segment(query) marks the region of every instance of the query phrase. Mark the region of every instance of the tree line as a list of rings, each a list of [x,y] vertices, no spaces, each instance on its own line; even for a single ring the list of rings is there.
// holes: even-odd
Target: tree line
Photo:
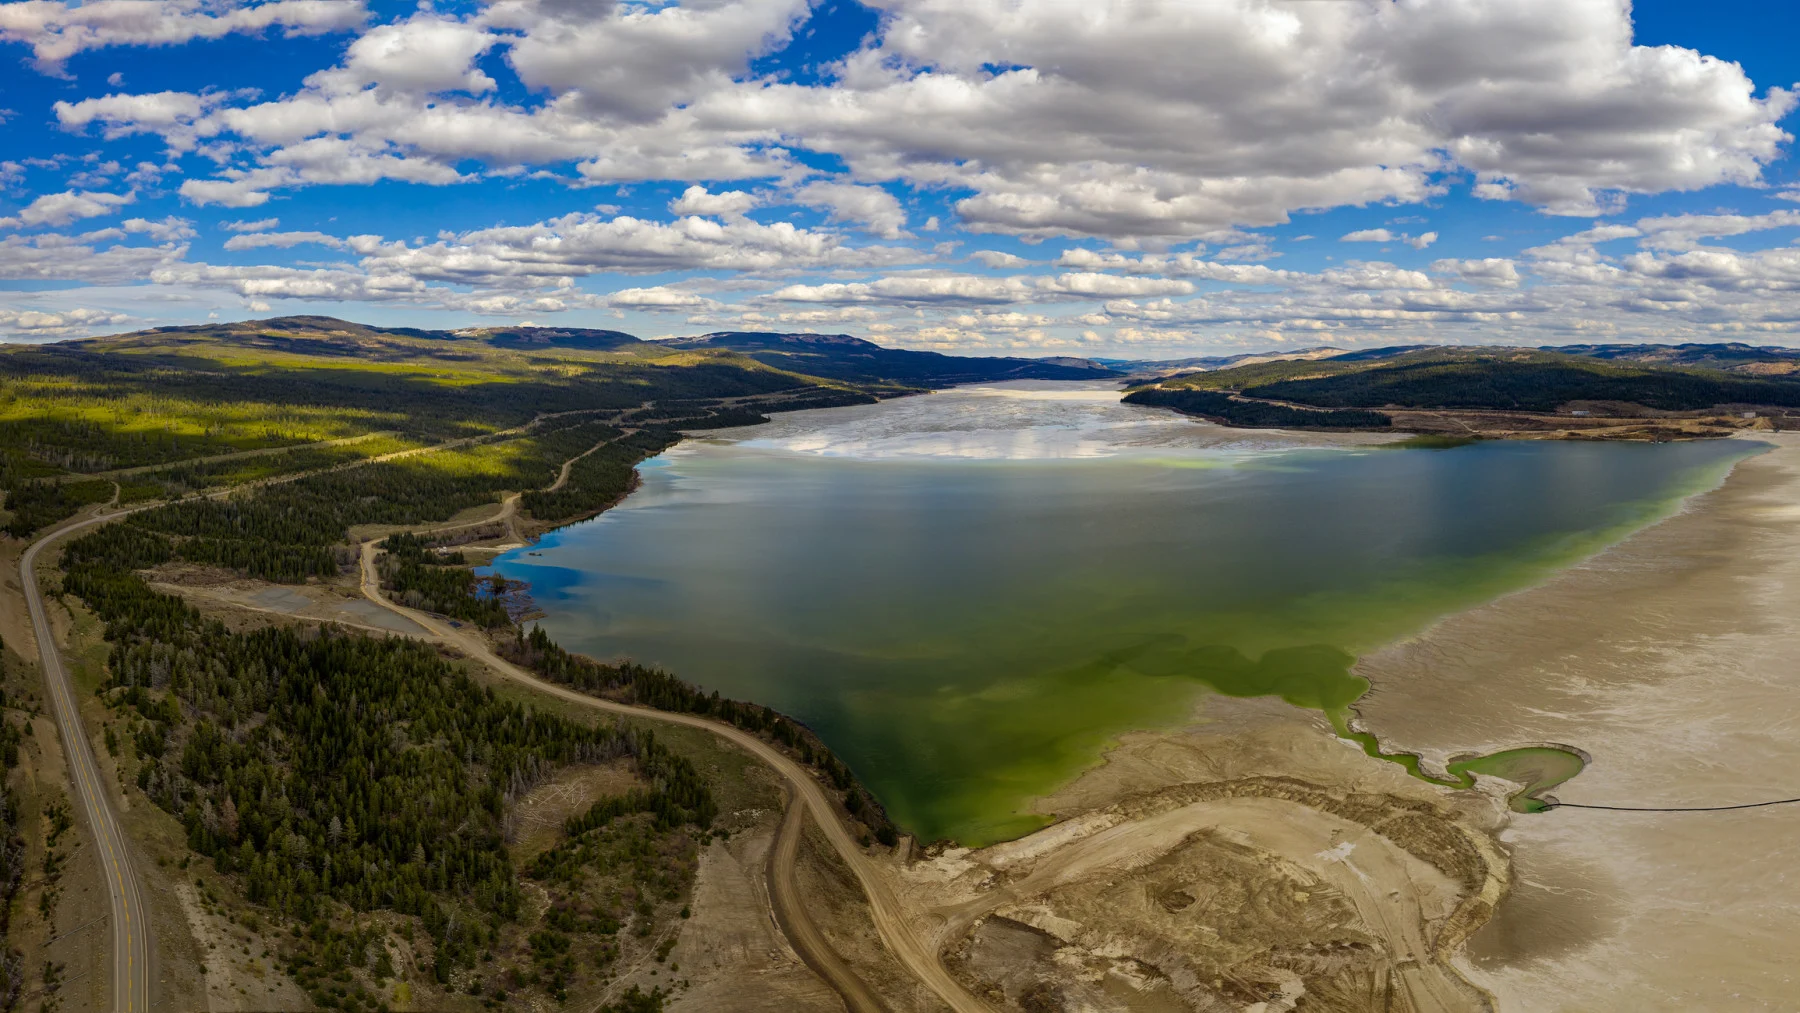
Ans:
[[[664,430],[643,430],[616,440],[575,461],[570,467],[568,481],[556,491],[529,490],[521,496],[520,506],[533,517],[544,520],[565,521],[601,511],[630,492],[636,476],[635,466],[644,459],[660,453],[680,440],[680,434]]]
[[[64,590],[82,598],[103,622],[111,646],[104,698],[135,725],[136,783],[152,801],[181,820],[191,849],[211,859],[218,872],[241,877],[248,899],[304,924],[350,912],[385,909],[416,916],[433,941],[433,972],[440,982],[477,961],[523,913],[522,896],[503,830],[506,808],[560,766],[630,757],[649,786],[631,804],[664,820],[704,827],[717,811],[708,785],[688,759],[665,748],[648,732],[612,723],[591,725],[501,699],[419,642],[282,626],[235,633],[174,597],[155,591],[133,571],[168,558],[168,540],[156,532],[116,524],[72,542],[64,554]]]
[[[1800,408],[1800,383],[1785,380],[1739,378],[1693,370],[1634,368],[1582,362],[1550,362],[1483,359],[1470,362],[1406,364],[1317,379],[1283,381],[1245,391],[1250,394],[1330,407],[1377,407],[1385,405],[1428,408],[1517,410],[1551,412],[1569,401],[1613,401],[1634,403],[1661,410],[1702,410],[1725,404],[1757,404]]]
[[[844,795],[845,810],[863,822],[877,841],[890,847],[898,841],[898,831],[879,804],[848,768],[810,729],[767,706],[724,698],[717,691],[707,692],[663,670],[628,662],[609,664],[565,650],[539,626],[533,625],[529,631],[516,626],[512,640],[498,643],[497,654],[549,680],[597,696],[655,709],[710,717],[765,738],[817,770]]]
[[[1393,425],[1391,418],[1378,412],[1359,410],[1309,410],[1262,402],[1237,400],[1224,392],[1186,388],[1146,388],[1132,392],[1122,399],[1127,403],[1170,408],[1182,413],[1214,419],[1232,425],[1253,428],[1358,429],[1383,428]]]
[[[500,600],[492,593],[481,594],[477,589],[483,582],[463,564],[467,561],[461,552],[445,552],[434,550],[429,539],[410,533],[402,533],[385,538],[379,545],[384,554],[376,565],[383,585],[401,604],[490,628],[505,627],[511,621]]]
[[[3,530],[12,537],[25,538],[69,518],[87,506],[108,501],[113,493],[113,483],[102,480],[60,483],[32,479],[5,489],[4,504],[9,516]]]
[[[334,574],[355,561],[346,545],[350,528],[359,525],[398,525],[440,522],[467,508],[497,501],[503,492],[549,484],[564,461],[618,430],[577,419],[548,422],[541,432],[469,448],[439,451],[314,475],[221,498],[183,501],[135,514],[121,523],[169,536],[173,559],[234,570],[248,576],[286,584]]]

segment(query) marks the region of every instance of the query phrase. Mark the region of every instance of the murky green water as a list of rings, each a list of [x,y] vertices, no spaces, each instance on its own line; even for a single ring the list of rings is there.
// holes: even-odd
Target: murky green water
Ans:
[[[809,723],[855,769],[906,829],[979,845],[1042,825],[1028,804],[1090,766],[1119,732],[1182,723],[1202,692],[1274,696],[1339,716],[1368,686],[1349,671],[1356,655],[1538,578],[1673,510],[1684,495],[1713,484],[1755,445],[1737,441],[1674,444],[1482,443],[1448,449],[1388,448],[1336,438],[1231,431],[1122,404],[1109,388],[1029,385],[952,391],[875,406],[808,412],[684,445],[644,466],[644,487],[619,508],[500,559],[503,573],[532,582],[550,632],[572,650],[657,664],[726,695],[766,703]],[[1559,761],[1524,756],[1470,761],[1469,770],[1506,775],[1530,761],[1554,775]]]

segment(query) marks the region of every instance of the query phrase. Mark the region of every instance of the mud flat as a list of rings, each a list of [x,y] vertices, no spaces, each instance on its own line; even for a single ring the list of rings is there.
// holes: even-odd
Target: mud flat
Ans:
[[[1592,757],[1585,771],[1551,793],[1568,804],[1669,807],[1723,805],[1800,797],[1800,452],[1800,436],[1758,434],[1776,449],[1738,464],[1721,488],[1692,499],[1686,510],[1542,584],[1447,619],[1420,636],[1365,657],[1357,668],[1376,688],[1358,706],[1365,726],[1382,739],[1441,763],[1455,752],[1566,742]],[[1467,975],[1508,1010],[1788,1010],[1800,1000],[1800,876],[1800,804],[1730,812],[1617,812],[1569,808],[1512,817],[1499,838],[1513,852],[1513,891],[1468,944]]]

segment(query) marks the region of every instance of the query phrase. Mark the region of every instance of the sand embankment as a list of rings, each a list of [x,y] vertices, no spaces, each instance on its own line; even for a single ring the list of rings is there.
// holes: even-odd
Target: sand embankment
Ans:
[[[1767,434],[1777,449],[1740,463],[1721,488],[1693,499],[1687,510],[1539,586],[1443,621],[1423,635],[1365,658],[1359,668],[1377,687],[1358,707],[1368,728],[1389,743],[1435,756],[1545,741],[1572,743],[1593,756],[1589,769],[1554,793],[1566,802],[1613,805],[1709,805],[1800,797],[1800,436]],[[1502,1010],[1791,1010],[1800,999],[1800,875],[1800,804],[1729,813],[1622,813],[1567,809],[1513,819],[1501,838],[1514,852],[1515,891],[1470,945],[1471,978],[1494,993]]]

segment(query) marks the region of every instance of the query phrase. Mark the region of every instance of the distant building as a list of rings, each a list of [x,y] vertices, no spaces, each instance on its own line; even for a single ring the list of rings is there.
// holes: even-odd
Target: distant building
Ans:
[[[1587,410],[1575,410],[1570,413],[1575,417],[1588,417],[1591,413]]]
[[[1757,413],[1753,411],[1745,411],[1740,414],[1743,419],[1753,419],[1757,417]]]

